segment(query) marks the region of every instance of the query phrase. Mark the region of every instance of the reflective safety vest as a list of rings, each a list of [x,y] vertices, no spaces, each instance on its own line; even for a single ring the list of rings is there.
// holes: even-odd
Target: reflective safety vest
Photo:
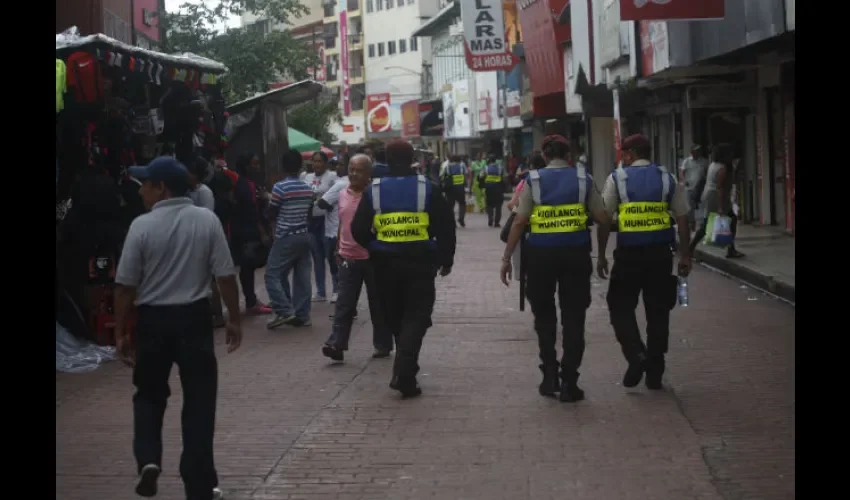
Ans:
[[[429,214],[431,191],[432,187],[424,175],[411,175],[402,177],[384,177],[373,180],[370,191],[374,213],[373,225],[377,239],[371,243],[370,249],[391,252],[398,252],[411,245],[434,245],[429,233],[430,219]]]
[[[66,91],[67,82],[66,73],[66,66],[63,60],[56,59],[56,113],[59,113],[64,107],[64,95]]]
[[[485,184],[489,185],[496,184],[501,184],[503,179],[502,169],[499,164],[492,164],[487,166],[486,167],[486,176],[484,180]]]
[[[526,183],[531,189],[534,206],[530,219],[530,233],[527,240],[527,244],[538,247],[589,246],[591,241],[588,225],[587,202],[594,182],[582,165],[572,168],[550,168],[530,171]]]
[[[617,240],[618,246],[642,246],[658,244],[668,244],[674,241],[675,237],[669,212],[669,205],[676,190],[676,183],[672,176],[662,168],[654,165],[631,167],[619,167],[611,174],[616,185],[619,199],[618,214],[618,231]]]
[[[456,187],[465,185],[465,180],[466,174],[464,166],[461,164],[450,164],[447,168],[448,173],[452,181],[452,185]]]

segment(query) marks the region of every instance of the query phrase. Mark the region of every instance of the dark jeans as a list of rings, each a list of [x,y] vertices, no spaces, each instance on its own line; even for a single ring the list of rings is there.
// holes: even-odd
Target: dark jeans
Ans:
[[[332,332],[326,343],[343,350],[348,350],[349,341],[353,322],[362,288],[365,283],[373,330],[373,345],[374,349],[393,350],[393,335],[386,329],[376,286],[373,265],[369,260],[356,260],[344,259],[339,267],[339,295],[336,304]]]
[[[706,235],[708,221],[707,217],[703,219],[701,226],[697,230],[690,244],[690,252],[692,256],[695,250],[695,249],[700,242]],[[731,230],[733,237],[736,236],[738,220],[738,218],[731,210],[727,215],[731,218]],[[735,251],[734,241],[728,248],[729,251]]]
[[[394,375],[402,379],[415,377],[419,371],[418,361],[424,336],[432,324],[431,317],[435,300],[435,267],[429,260],[408,258],[400,256],[382,255],[373,257],[375,267],[376,283],[380,291],[381,305],[386,326],[396,339],[396,353],[393,370]]]
[[[245,266],[241,266],[239,270],[239,278],[245,299],[246,307],[249,310],[255,306],[258,302],[255,290],[255,268]]]
[[[669,249],[662,246],[621,249],[615,250],[615,261],[611,271],[607,300],[611,321],[616,336],[626,360],[633,361],[644,353],[650,361],[663,362],[663,358],[668,349],[670,312],[676,304],[677,277],[672,274],[673,264],[673,256]],[[640,294],[642,293],[646,320],[646,346],[642,340],[635,312]]]
[[[310,278],[311,256],[311,235],[306,233],[300,233],[283,236],[276,238],[270,250],[265,272],[265,283],[270,301],[270,306],[277,315],[284,317],[292,315],[303,321],[310,320],[311,304],[311,291],[312,287]],[[289,279],[290,271],[292,275],[292,287],[290,288]]]
[[[163,418],[170,391],[168,382],[173,363],[177,364],[183,391],[182,426],[183,451],[180,461],[180,471],[188,500],[208,500],[212,498],[212,489],[219,484],[214,464],[213,447],[215,424],[217,389],[217,362],[214,350],[214,341],[209,300],[201,300],[189,305],[171,306],[138,306],[136,363],[133,374],[133,382],[137,389],[133,399],[134,421],[134,436],[133,447],[139,473],[146,464],[155,464],[161,467],[163,450],[162,435]]]
[[[527,296],[534,315],[534,326],[538,337],[540,358],[545,367],[557,364],[556,338],[557,334],[557,313],[555,301],[556,288],[561,317],[563,354],[561,360],[562,378],[577,377],[585,349],[585,328],[586,312],[591,303],[591,286],[590,279],[593,267],[589,251],[586,247],[580,248],[537,248],[526,245],[522,248],[527,255]]]
[[[311,251],[313,262],[313,267],[316,285],[316,295],[323,297],[327,297],[326,288],[326,273],[325,262],[327,261],[332,280],[333,292],[337,292],[337,267],[333,253],[334,249],[328,249],[328,242],[325,236],[325,217],[313,217],[309,223],[309,231],[311,238]]]
[[[456,204],[458,206],[457,219],[458,222],[462,223],[465,221],[466,207],[466,197],[464,189],[460,189],[452,188],[449,194],[449,200],[453,211]]]
[[[500,224],[501,221],[502,207],[504,203],[504,199],[503,190],[500,188],[494,188],[486,187],[486,211],[488,218],[488,224],[493,225]]]

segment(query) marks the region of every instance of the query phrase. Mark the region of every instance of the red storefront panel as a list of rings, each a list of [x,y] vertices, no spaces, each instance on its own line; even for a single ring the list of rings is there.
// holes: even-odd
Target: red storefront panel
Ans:
[[[555,93],[559,93],[563,95],[565,87],[563,63],[563,49],[560,45],[556,36],[555,23],[550,6],[550,2],[566,3],[566,0],[520,0],[518,3],[519,19],[522,30],[526,62],[532,90],[537,97]]]

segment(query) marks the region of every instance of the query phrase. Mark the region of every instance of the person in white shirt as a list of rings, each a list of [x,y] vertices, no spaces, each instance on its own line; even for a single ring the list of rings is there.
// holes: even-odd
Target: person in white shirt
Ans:
[[[316,293],[313,298],[314,301],[327,301],[326,284],[326,273],[325,262],[327,262],[331,274],[333,301],[337,292],[337,266],[334,254],[335,245],[329,248],[325,230],[326,222],[326,212],[315,203],[312,210],[312,216],[309,223],[309,231],[312,237],[312,254],[316,288]],[[328,168],[328,158],[326,154],[320,151],[315,153],[312,158],[312,172],[305,176],[304,182],[312,188],[315,200],[320,200],[334,184],[338,178],[337,173]]]
[[[341,191],[345,189],[349,186],[349,181],[347,175],[347,166],[340,163],[337,169],[337,180],[325,194],[317,202],[317,206],[321,209],[325,211],[325,235],[328,252],[334,257],[330,258],[336,263],[335,252],[336,252],[339,229],[339,211],[338,207]],[[331,303],[335,303],[338,297],[336,285],[331,299]],[[334,284],[338,283],[335,279]]]
[[[699,204],[699,198],[702,193],[696,192],[699,187],[705,180],[709,163],[702,146],[694,144],[691,149],[691,156],[683,160],[679,170],[679,181],[684,185],[687,192],[687,197],[691,208],[688,216],[689,224],[693,229],[697,217],[695,216],[696,208]]]

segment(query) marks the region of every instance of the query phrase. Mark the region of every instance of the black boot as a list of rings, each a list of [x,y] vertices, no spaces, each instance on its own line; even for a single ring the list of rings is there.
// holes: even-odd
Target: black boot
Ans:
[[[643,378],[646,361],[646,355],[642,352],[633,356],[629,361],[629,365],[622,382],[624,387],[632,388],[638,385]]]
[[[558,365],[546,365],[542,364],[538,366],[543,374],[543,379],[539,386],[539,394],[546,397],[555,397],[556,393],[558,390]]]
[[[646,375],[645,384],[648,389],[653,390],[663,390],[662,377],[665,370],[665,360],[663,355],[650,357],[646,360]]]
[[[399,391],[401,394],[403,399],[413,398],[421,395],[422,391],[415,377],[400,377],[394,376],[389,384],[390,388]]]
[[[585,396],[583,390],[578,387],[577,382],[579,374],[574,371],[572,373],[562,372],[561,375],[561,385],[559,398],[561,402],[577,402],[583,400]]]

